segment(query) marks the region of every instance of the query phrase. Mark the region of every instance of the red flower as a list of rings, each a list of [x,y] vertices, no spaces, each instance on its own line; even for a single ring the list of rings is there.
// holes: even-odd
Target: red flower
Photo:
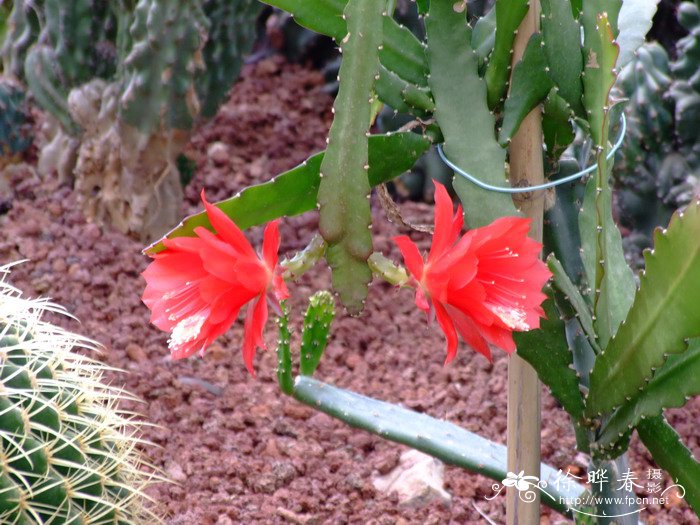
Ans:
[[[195,228],[196,237],[181,237],[162,240],[167,249],[153,256],[154,260],[142,274],[148,283],[141,299],[152,310],[151,322],[162,330],[170,332],[169,345],[173,359],[188,357],[198,351],[203,355],[205,349],[232,325],[244,305],[252,301],[247,311],[244,328],[243,357],[248,370],[254,375],[253,363],[256,347],[265,348],[262,333],[268,316],[267,293],[272,290],[277,301],[288,298],[288,291],[277,267],[280,240],[277,220],[270,223],[265,227],[262,254],[259,258],[241,231],[221,210],[207,202],[203,191],[201,195],[208,216],[217,233],[213,233],[203,227]]]
[[[546,297],[540,290],[551,274],[547,267],[538,257],[542,245],[528,237],[530,219],[514,217],[503,217],[484,227],[471,230],[459,238],[463,223],[461,205],[453,217],[451,199],[443,186],[435,181],[435,226],[431,249],[425,262],[416,245],[406,235],[394,238],[412,278],[408,284],[416,288],[416,306],[427,312],[433,311],[447,339],[447,363],[455,357],[459,334],[465,342],[491,360],[490,343],[510,353],[516,349],[511,332],[539,328],[539,319],[545,315],[540,305]]]

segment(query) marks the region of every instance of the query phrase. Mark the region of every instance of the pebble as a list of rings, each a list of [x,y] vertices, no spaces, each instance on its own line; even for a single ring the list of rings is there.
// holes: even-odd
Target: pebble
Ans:
[[[134,343],[128,343],[125,350],[129,358],[139,363],[147,362],[148,357],[142,347]]]
[[[178,482],[183,482],[187,480],[187,476],[180,465],[175,462],[171,462],[167,468],[166,473],[171,480]]]
[[[227,145],[222,142],[213,142],[209,147],[207,151],[208,156],[215,164],[220,166],[224,165],[228,162],[229,158],[229,149]]]
[[[447,504],[451,503],[451,496],[444,488],[444,465],[440,461],[417,450],[409,450],[401,454],[398,465],[386,475],[374,477],[373,483],[376,490],[385,494],[397,493],[400,504],[408,506],[422,507],[433,501],[437,501]]]

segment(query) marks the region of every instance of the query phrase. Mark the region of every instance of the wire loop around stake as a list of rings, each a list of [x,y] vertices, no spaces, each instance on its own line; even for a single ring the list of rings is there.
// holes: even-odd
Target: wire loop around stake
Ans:
[[[439,155],[443,162],[451,168],[458,174],[483,189],[496,192],[512,194],[529,192],[547,189],[570,182],[574,181],[593,171],[597,168],[597,162],[581,171],[554,181],[538,185],[514,188],[498,186],[487,184],[461,169],[448,159],[445,155],[441,144],[437,144],[437,148]],[[623,112],[621,116],[619,137],[608,154],[607,159],[611,159],[620,147],[624,139],[626,132],[626,119]]]

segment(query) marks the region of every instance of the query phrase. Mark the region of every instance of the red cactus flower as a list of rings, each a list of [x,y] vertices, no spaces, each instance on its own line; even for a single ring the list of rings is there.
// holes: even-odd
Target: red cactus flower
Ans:
[[[539,319],[545,315],[540,305],[546,296],[540,290],[551,275],[547,267],[538,257],[542,245],[528,237],[530,219],[514,217],[503,217],[484,227],[471,230],[459,238],[463,223],[461,205],[454,216],[452,202],[444,186],[436,182],[434,234],[427,260],[423,259],[416,245],[406,235],[394,238],[412,278],[408,283],[416,289],[415,304],[427,313],[433,312],[447,339],[447,363],[455,357],[458,343],[457,333],[474,349],[491,360],[490,343],[511,354],[515,349],[512,332],[539,328]]]
[[[244,326],[243,359],[250,373],[254,375],[253,363],[256,347],[264,348],[263,329],[268,317],[267,302],[268,291],[272,291],[277,301],[287,298],[289,294],[277,265],[280,240],[277,220],[266,225],[261,258],[257,255],[241,231],[221,210],[207,202],[203,191],[201,196],[209,219],[217,233],[202,227],[195,228],[196,237],[181,237],[162,240],[167,249],[152,256],[154,260],[142,274],[147,283],[142,299],[152,312],[151,321],[157,327],[171,334],[168,342],[172,357],[176,359],[187,357],[198,351],[203,355],[205,349],[232,325],[244,305],[249,303]]]

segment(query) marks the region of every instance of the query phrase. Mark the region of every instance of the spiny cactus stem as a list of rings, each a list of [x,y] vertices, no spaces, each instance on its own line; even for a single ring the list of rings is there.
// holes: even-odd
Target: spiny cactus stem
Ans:
[[[389,259],[379,252],[374,252],[370,257],[368,261],[373,274],[392,285],[397,286],[402,286],[408,282],[409,277],[404,267],[395,264]]]
[[[283,299],[280,303],[281,314],[278,319],[279,337],[277,352],[278,363],[277,370],[278,381],[282,392],[288,395],[293,395],[292,361],[290,345],[291,335],[288,325],[289,323],[289,314],[287,306],[287,301]]]
[[[320,235],[316,233],[305,248],[297,253],[289,259],[285,258],[280,264],[283,269],[283,278],[288,279],[296,279],[300,277],[314,266],[325,254],[327,244]]]
[[[301,374],[309,376],[313,375],[319,363],[328,342],[330,327],[335,314],[333,296],[326,290],[315,293],[309,300],[309,306],[305,316],[302,337],[300,370]]]
[[[321,179],[318,192],[318,202],[320,211],[319,230],[328,244],[326,258],[332,269],[334,287],[351,313],[356,314],[362,310],[372,276],[366,260],[372,252],[371,213],[368,197],[370,193],[368,149],[368,140],[372,109],[374,80],[379,70],[378,54],[381,46],[385,4],[372,0],[349,0],[344,12],[347,23],[347,33],[341,42],[343,58],[340,70],[340,84],[334,107],[334,118],[329,134],[328,148],[320,167]]]

